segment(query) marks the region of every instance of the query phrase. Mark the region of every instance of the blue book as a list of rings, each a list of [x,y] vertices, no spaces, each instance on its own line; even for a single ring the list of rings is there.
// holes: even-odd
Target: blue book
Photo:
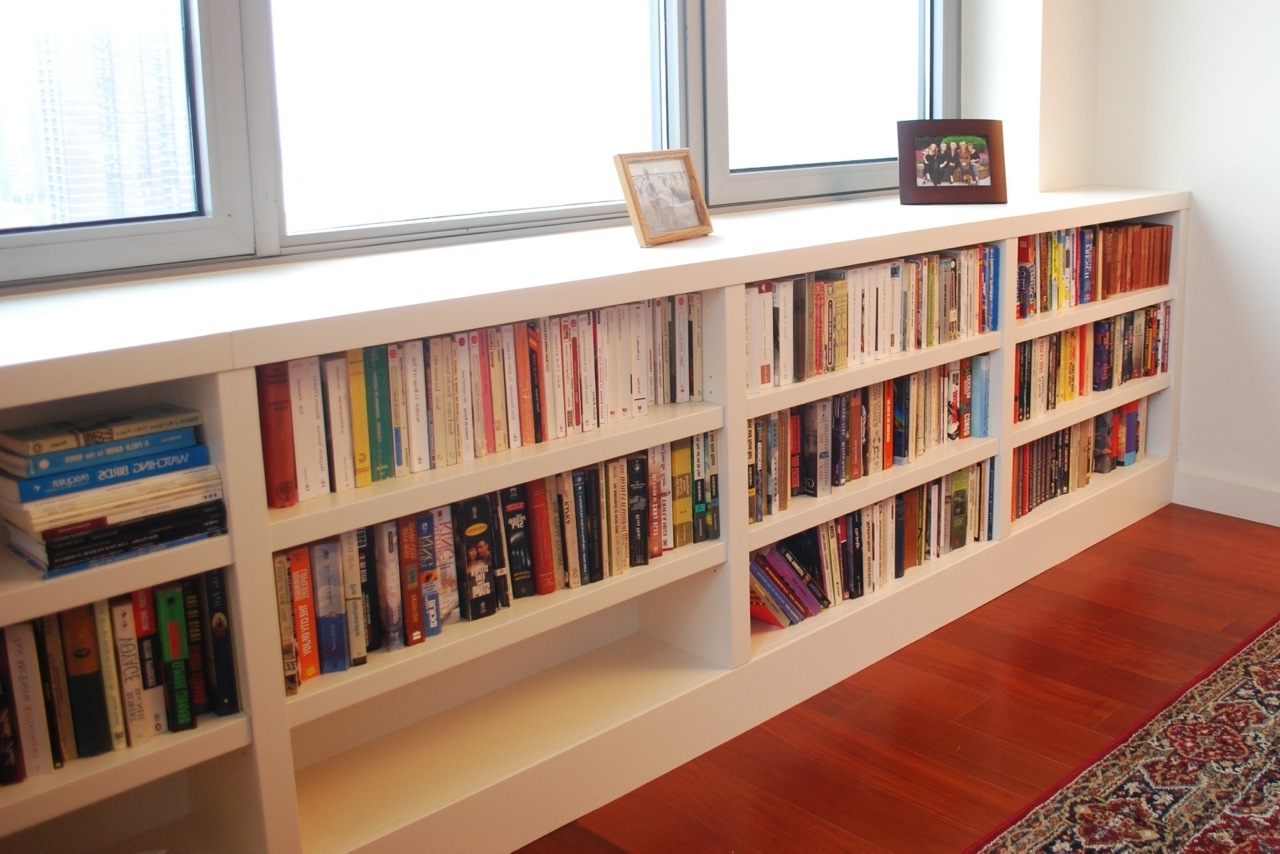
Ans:
[[[24,456],[0,447],[0,469],[19,478],[41,477],[109,462],[116,462],[149,454],[175,450],[196,445],[195,431],[193,427],[182,427],[93,445],[70,448],[36,455]]]
[[[434,511],[426,511],[417,516],[419,547],[419,575],[422,606],[424,635],[428,637],[440,634],[442,627],[439,593],[439,569],[436,552],[435,521]]]
[[[312,583],[315,608],[321,673],[347,671],[349,664],[349,653],[345,611],[345,601],[339,543],[336,539],[311,544]]]
[[[989,428],[988,412],[989,404],[990,364],[990,355],[986,353],[975,355],[972,360],[971,424],[971,437],[987,437]]]
[[[15,478],[0,474],[0,498],[13,502],[27,502],[176,471],[209,464],[210,459],[207,445],[196,445],[188,448],[162,451],[131,459],[101,463],[85,468],[34,478]]]

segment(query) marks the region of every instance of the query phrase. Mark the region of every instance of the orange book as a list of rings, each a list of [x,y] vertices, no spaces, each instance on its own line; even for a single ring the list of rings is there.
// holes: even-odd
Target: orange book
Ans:
[[[304,681],[320,673],[319,649],[316,636],[316,619],[309,546],[303,545],[288,550],[290,589],[290,594],[293,611],[299,679]]]
[[[397,518],[402,609],[404,620],[404,640],[406,647],[419,644],[426,640],[421,593],[418,520],[415,515]]]
[[[529,353],[529,331],[527,323],[517,323],[513,325],[516,381],[518,404],[518,415],[522,444],[533,444],[537,441],[534,423],[533,388],[531,376]]]
[[[526,484],[526,492],[532,551],[535,588],[538,595],[550,594],[556,590],[556,576],[553,543],[552,513],[545,479],[537,479]]]

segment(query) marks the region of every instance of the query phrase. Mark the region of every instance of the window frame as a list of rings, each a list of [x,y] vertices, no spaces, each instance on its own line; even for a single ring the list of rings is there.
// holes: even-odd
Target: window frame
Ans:
[[[70,226],[0,235],[0,287],[8,291],[56,287],[77,278],[154,268],[347,251],[420,241],[459,242],[614,224],[628,215],[623,202],[438,220],[423,220],[295,235],[285,233],[273,64],[271,0],[183,0],[195,25],[193,105],[198,182],[203,215],[100,225]],[[666,53],[652,58],[652,81],[660,108],[655,116],[654,148],[690,148],[710,206],[784,204],[791,200],[896,189],[896,160],[785,169],[728,174],[724,0],[651,0],[651,29],[665,34]],[[960,20],[959,0],[920,0],[929,21],[942,21],[943,39],[926,34],[926,49],[940,71],[942,86],[921,95],[931,117],[958,116]],[[850,174],[865,173],[862,183],[851,183]]]
[[[178,217],[103,224],[73,225],[0,234],[0,283],[65,277],[150,266],[254,255],[255,251],[247,128],[241,57],[241,30],[238,4],[184,0],[193,30],[191,61],[195,85],[191,86],[197,191],[203,213]]]

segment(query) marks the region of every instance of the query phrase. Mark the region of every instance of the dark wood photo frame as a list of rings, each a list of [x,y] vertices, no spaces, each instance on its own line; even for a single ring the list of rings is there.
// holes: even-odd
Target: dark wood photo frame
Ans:
[[[1002,204],[1007,202],[1003,151],[1002,124],[996,120],[946,119],[904,121],[898,122],[900,200],[902,204]]]
[[[641,246],[649,246],[709,234],[712,230],[710,218],[688,148],[615,155],[615,163],[632,223]]]

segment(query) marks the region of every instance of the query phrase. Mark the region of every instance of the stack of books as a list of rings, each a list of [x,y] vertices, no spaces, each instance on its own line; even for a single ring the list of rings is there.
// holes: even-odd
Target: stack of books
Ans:
[[[226,533],[226,517],[220,472],[210,461],[208,448],[198,441],[196,429],[203,421],[199,410],[163,403],[105,417],[58,422],[0,431],[0,514],[7,530],[9,548],[47,578]]]

